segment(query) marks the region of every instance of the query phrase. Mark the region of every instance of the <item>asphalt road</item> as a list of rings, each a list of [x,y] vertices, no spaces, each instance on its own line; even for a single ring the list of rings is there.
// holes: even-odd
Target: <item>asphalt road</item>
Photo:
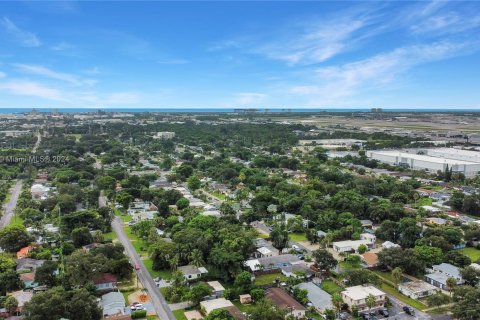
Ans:
[[[22,181],[18,179],[15,185],[12,189],[12,194],[10,200],[4,206],[5,212],[4,210],[4,215],[1,217],[0,222],[0,229],[1,229],[10,224],[11,221],[13,216],[14,210],[16,207],[18,199],[22,189]]]
[[[160,320],[174,320],[176,319],[169,307],[165,299],[160,292],[151,276],[137,252],[135,250],[127,236],[123,228],[123,222],[119,217],[115,217],[112,223],[112,227],[118,239],[123,246],[127,255],[134,265],[139,266],[139,270],[135,270],[136,273],[144,288],[147,290],[156,313]],[[100,206],[105,206],[104,198],[100,196],[99,201]]]

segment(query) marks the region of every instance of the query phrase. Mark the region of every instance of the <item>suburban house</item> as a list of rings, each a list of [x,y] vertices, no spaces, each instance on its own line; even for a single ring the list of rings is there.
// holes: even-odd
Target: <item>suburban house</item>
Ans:
[[[40,260],[29,258],[22,258],[17,260],[16,261],[16,269],[17,273],[27,272],[31,272],[35,270],[44,264],[45,260]]]
[[[197,267],[193,265],[185,265],[187,266],[182,266],[177,269],[184,275],[185,280],[190,281],[190,280],[194,280],[202,277],[203,274],[207,274],[208,272],[207,268],[201,267]]]
[[[31,246],[27,246],[22,248],[16,253],[17,259],[26,258],[31,251],[32,251],[33,247]]]
[[[315,272],[310,268],[310,264],[303,262],[301,262],[301,263],[289,265],[287,266],[281,267],[281,273],[287,277],[300,278],[310,278],[314,276]]]
[[[308,299],[309,301],[317,311],[323,313],[327,309],[334,309],[332,303],[331,299],[331,295],[323,290],[318,286],[312,282],[305,282],[299,284],[294,287],[297,288],[303,289],[308,291]]]
[[[23,306],[32,299],[33,295],[33,292],[29,291],[28,291],[21,290],[10,293],[9,295],[13,296],[18,302],[17,311],[17,313],[22,313]]]
[[[228,311],[235,319],[240,320],[244,320],[247,318],[242,313],[231,301],[224,298],[217,298],[219,299],[207,300],[200,302],[200,306],[203,313],[207,315],[211,313],[213,311],[219,309],[224,309]]]
[[[274,251],[267,247],[263,246],[256,249],[255,256],[257,258],[264,258],[269,257],[278,256],[279,254],[278,250]]]
[[[457,282],[457,284],[463,284],[464,282],[460,274],[460,269],[453,265],[446,263],[440,263],[442,264],[432,266],[432,272],[425,275],[425,281],[441,289],[445,290],[449,290],[447,283],[447,278],[454,278]]]
[[[380,264],[377,254],[372,252],[365,252],[364,254],[360,255],[362,261],[366,268],[374,268],[379,266]]]
[[[250,304],[252,302],[252,298],[250,294],[241,294],[243,295],[239,295],[239,299],[241,304]]]
[[[287,311],[287,316],[292,316],[296,319],[300,319],[305,317],[306,308],[302,305],[285,291],[280,288],[269,288],[266,294],[266,298],[272,302],[276,306]]]
[[[368,247],[366,248],[372,248],[374,244],[369,240],[347,240],[343,241],[333,242],[332,245],[334,250],[340,253],[345,252],[356,252],[361,245],[364,245]]]
[[[38,283],[37,283],[34,281],[35,277],[35,272],[29,272],[27,273],[21,273],[19,276],[24,285],[24,289],[33,289],[36,287],[38,287]]]
[[[342,298],[344,302],[348,305],[351,311],[352,306],[357,306],[358,310],[361,311],[368,310],[366,303],[366,298],[370,295],[374,295],[376,302],[374,307],[383,307],[386,302],[386,294],[382,291],[373,286],[366,286],[360,285],[358,286],[350,287],[341,292]]]
[[[244,264],[249,267],[251,271],[255,271],[266,270],[264,271],[273,270],[279,270],[283,267],[287,267],[296,264],[302,263],[303,261],[299,259],[296,255],[290,254],[286,254],[282,255],[255,259],[247,260]]]
[[[212,294],[216,296],[218,298],[222,297],[225,290],[225,288],[221,285],[219,281],[209,281],[211,282],[207,282],[207,284],[212,290]]]
[[[383,249],[398,248],[400,248],[400,245],[397,244],[390,241],[387,241],[383,242],[381,246],[382,246]]]
[[[184,316],[187,320],[202,320],[203,318],[202,314],[198,311],[196,310],[192,310],[190,311],[185,311]]]
[[[126,320],[131,319],[130,313],[126,311],[125,306],[126,302],[124,297],[121,292],[111,292],[101,296],[101,300],[100,302],[103,313],[103,319],[120,320]]]
[[[98,278],[94,280],[94,284],[97,291],[109,291],[116,290],[117,288],[117,277],[114,275],[110,273],[102,273]]]
[[[367,241],[372,245],[374,245],[376,241],[376,236],[374,234],[368,233],[365,232],[365,233],[360,234],[360,239],[363,240]]]
[[[424,281],[419,280],[417,281],[411,281],[399,284],[398,291],[407,296],[413,299],[418,299],[429,296],[436,293],[438,290],[438,288]]]

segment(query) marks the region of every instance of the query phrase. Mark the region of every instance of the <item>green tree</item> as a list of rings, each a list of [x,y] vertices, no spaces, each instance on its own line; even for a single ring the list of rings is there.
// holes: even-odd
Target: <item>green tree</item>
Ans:
[[[298,301],[303,304],[307,304],[308,302],[308,290],[299,288],[300,287],[295,287],[293,291],[293,294],[297,301]]]
[[[128,193],[124,191],[117,193],[116,197],[116,201],[122,205],[124,209],[128,209],[130,204],[133,200],[133,197]]]
[[[452,295],[454,289],[457,285],[457,281],[456,279],[452,277],[448,277],[446,281],[447,290],[449,290]]]
[[[453,318],[460,320],[471,320],[478,319],[478,315],[480,314],[480,304],[477,302],[480,301],[480,289],[468,286],[460,286],[455,288],[453,294],[453,300],[454,304],[452,308]]]
[[[357,251],[360,255],[361,254],[365,253],[368,249],[366,245],[365,244],[361,244],[358,248]]]
[[[212,289],[206,284],[202,282],[199,283],[191,288],[188,295],[188,299],[192,302],[194,306],[196,306],[207,296],[211,295],[212,293]]]
[[[334,307],[336,315],[337,315],[340,313],[343,303],[344,303],[341,295],[337,292],[336,292],[332,294],[331,298],[333,307]]]
[[[280,309],[275,306],[269,301],[266,299],[262,299],[257,303],[248,308],[247,312],[250,316],[249,315],[249,320],[285,320],[287,313],[285,310]]]
[[[28,233],[24,227],[16,225],[10,225],[0,230],[0,247],[4,249],[5,251],[10,252],[16,252],[20,250],[20,249],[29,245],[33,239]]]
[[[194,191],[200,188],[201,184],[201,183],[200,179],[196,176],[190,176],[187,180],[187,184],[189,189],[193,191]]]
[[[414,250],[416,251],[424,262],[427,267],[431,267],[433,265],[439,264],[442,262],[443,258],[443,253],[441,249],[439,248],[427,246],[415,246]]]
[[[16,298],[12,296],[7,296],[4,303],[4,306],[10,315],[13,315],[17,309],[18,307],[18,302]]]
[[[25,304],[23,308],[23,312],[25,320],[56,320],[62,318],[73,320],[98,320],[102,318],[102,311],[99,306],[95,296],[91,295],[86,289],[76,289],[69,291],[65,291],[65,289],[60,287],[56,287],[46,291],[35,294],[30,301]]]
[[[7,291],[8,292],[14,291],[19,289],[21,288],[23,283],[21,281],[18,274],[13,270],[7,270],[6,272],[0,273],[0,295],[5,295]]]
[[[49,287],[55,286],[56,282],[56,277],[55,275],[58,268],[58,266],[56,262],[46,260],[42,266],[38,267],[35,273],[35,282],[39,284],[40,285],[45,285]]]
[[[439,306],[450,303],[451,302],[451,298],[448,296],[440,292],[439,292],[427,297],[427,302],[429,306],[434,307]]]
[[[242,293],[249,292],[252,284],[252,279],[251,281],[252,275],[247,271],[243,271],[236,276],[234,284],[238,291]]]
[[[367,298],[365,300],[366,304],[370,311],[376,304],[376,299],[374,295],[370,294],[366,297]]]
[[[325,249],[318,249],[314,251],[312,255],[315,261],[321,270],[327,270],[327,271],[333,268],[337,265],[337,261],[330,252],[329,252]]]
[[[176,204],[177,208],[180,210],[187,208],[190,204],[189,200],[183,197],[177,201]]]
[[[205,320],[235,320],[235,319],[227,310],[223,309],[216,309],[209,313],[204,319]]]
[[[400,267],[396,267],[391,271],[392,279],[394,280],[395,288],[399,289],[398,288],[398,285],[402,279],[403,277],[403,273],[401,268]]]
[[[264,289],[259,288],[255,288],[255,289],[250,290],[250,294],[254,302],[256,303],[261,300],[264,299],[265,295],[265,293]]]
[[[480,281],[480,272],[476,269],[474,267],[468,266],[460,270],[460,275],[461,273],[462,279],[466,282],[464,283],[473,287],[477,286]]]
[[[198,267],[200,267],[204,265],[205,263],[203,259],[203,256],[202,252],[198,249],[194,249],[190,255],[189,258],[190,263],[195,266]]]
[[[114,177],[110,176],[101,176],[103,177],[98,178],[96,182],[100,190],[114,190],[116,185],[116,180]]]
[[[92,243],[93,241],[93,237],[91,233],[90,232],[88,227],[80,227],[72,230],[71,236],[74,246],[78,248]]]

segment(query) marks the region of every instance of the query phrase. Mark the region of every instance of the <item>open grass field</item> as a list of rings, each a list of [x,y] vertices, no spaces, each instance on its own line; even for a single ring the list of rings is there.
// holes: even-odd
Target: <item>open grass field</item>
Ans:
[[[307,241],[307,239],[305,233],[290,233],[289,236],[290,240],[297,242],[306,241]]]
[[[173,273],[169,270],[153,270],[152,265],[153,265],[153,261],[149,258],[144,260],[143,261],[145,265],[145,266],[153,278],[159,277],[163,279],[170,279],[172,274]]]
[[[185,312],[185,310],[181,310],[183,309],[179,310],[176,310],[172,311],[174,315],[177,320],[187,320],[187,319],[184,314]]]
[[[468,247],[468,248],[459,249],[459,251],[466,255],[474,262],[480,259],[480,250],[479,250],[475,248]]]
[[[330,294],[339,293],[344,290],[343,289],[343,288],[334,282],[330,280],[324,280],[326,281],[322,281],[322,283],[321,288],[325,291]]]
[[[272,273],[274,274],[269,274],[261,275],[255,278],[254,285],[261,286],[271,284],[278,278],[282,282],[286,281],[288,278],[282,274],[278,273]]]

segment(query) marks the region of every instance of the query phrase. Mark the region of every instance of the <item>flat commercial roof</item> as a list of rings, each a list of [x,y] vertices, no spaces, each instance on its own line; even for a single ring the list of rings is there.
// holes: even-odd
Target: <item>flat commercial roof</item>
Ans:
[[[445,163],[451,165],[460,164],[471,165],[480,164],[476,162],[452,159],[449,159],[438,157],[408,153],[396,151],[371,151],[371,154],[375,154],[389,156],[402,157],[407,158],[429,162],[443,164]]]

